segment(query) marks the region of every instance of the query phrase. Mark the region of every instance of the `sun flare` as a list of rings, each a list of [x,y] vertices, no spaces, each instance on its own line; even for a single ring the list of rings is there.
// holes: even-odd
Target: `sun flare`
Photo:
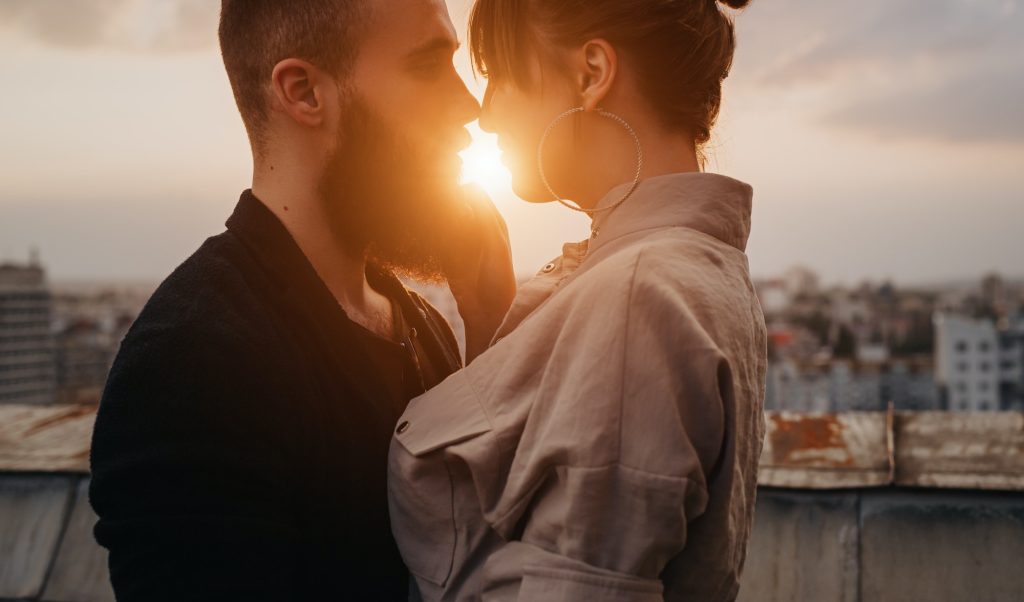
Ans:
[[[499,193],[511,189],[511,174],[502,161],[501,152],[497,144],[497,136],[472,128],[471,133],[473,140],[472,144],[459,154],[462,160],[461,184],[477,184],[493,197]]]

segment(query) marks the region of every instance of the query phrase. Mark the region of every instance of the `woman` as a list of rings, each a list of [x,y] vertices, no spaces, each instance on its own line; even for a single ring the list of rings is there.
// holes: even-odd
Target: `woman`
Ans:
[[[513,175],[515,193],[530,201],[558,200],[593,217],[591,238],[571,245],[520,290],[491,347],[465,368],[411,403],[397,426],[390,453],[389,484],[394,535],[415,581],[414,595],[427,600],[626,601],[735,599],[751,523],[763,426],[762,407],[766,344],[763,318],[750,280],[744,250],[750,227],[751,187],[728,177],[701,172],[700,152],[717,114],[734,47],[732,22],[715,0],[478,0],[470,21],[471,50],[476,67],[489,78],[480,126],[497,134]],[[738,9],[745,0],[729,0]]]

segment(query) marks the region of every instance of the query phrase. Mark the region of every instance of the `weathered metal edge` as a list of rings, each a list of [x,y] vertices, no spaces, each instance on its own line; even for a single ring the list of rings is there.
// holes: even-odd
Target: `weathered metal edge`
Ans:
[[[887,412],[810,413],[766,412],[767,432],[760,464],[759,484],[771,487],[818,489],[891,486],[1024,491],[1024,412],[947,413],[943,412]],[[96,406],[0,406],[0,473],[59,472],[85,474],[89,473],[89,447]]]

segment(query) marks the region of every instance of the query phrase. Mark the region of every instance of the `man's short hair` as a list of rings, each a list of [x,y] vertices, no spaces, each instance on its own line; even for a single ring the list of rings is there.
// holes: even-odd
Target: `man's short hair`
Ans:
[[[368,20],[369,4],[366,0],[222,0],[219,29],[219,39],[222,56],[236,102],[254,149],[260,151],[264,146],[269,109],[271,73],[276,64],[287,58],[303,59],[342,78],[350,70],[356,58],[362,33]]]

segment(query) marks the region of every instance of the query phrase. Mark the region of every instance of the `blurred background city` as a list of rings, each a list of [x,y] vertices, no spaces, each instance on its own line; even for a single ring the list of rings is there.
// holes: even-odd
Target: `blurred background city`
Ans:
[[[873,0],[838,2],[756,0],[737,19],[739,45],[720,120],[707,151],[708,169],[749,182],[754,186],[753,234],[747,252],[769,331],[768,431],[756,528],[742,594],[744,600],[1023,600],[1024,576],[1015,566],[1024,555],[1024,110],[1024,6],[1017,0]],[[0,158],[0,599],[110,600],[103,556],[89,536],[93,518],[85,500],[90,425],[119,342],[159,282],[209,236],[218,233],[250,177],[250,152],[216,46],[217,2],[209,0],[0,0]],[[509,224],[517,270],[524,279],[559,253],[562,242],[587,238],[587,222],[560,207],[523,204],[513,196],[493,138],[472,125],[474,144],[464,155],[465,177],[488,190]],[[461,333],[461,321],[445,288],[420,287]],[[486,83],[474,77],[464,48],[456,54],[456,67],[479,98]],[[448,0],[453,22],[462,37],[470,1]]]
[[[1024,409],[1024,282],[992,273],[976,279],[931,285],[901,286],[891,281],[865,281],[855,286],[823,285],[819,276],[808,268],[794,267],[776,277],[754,281],[769,327],[769,364],[766,409],[811,412],[885,410],[890,402],[899,410],[1000,411]],[[107,374],[122,338],[156,285],[82,281],[52,284],[40,260],[34,256],[23,263],[0,263],[0,404],[98,403]],[[444,288],[414,285],[445,313],[461,337],[461,323],[453,300]]]

